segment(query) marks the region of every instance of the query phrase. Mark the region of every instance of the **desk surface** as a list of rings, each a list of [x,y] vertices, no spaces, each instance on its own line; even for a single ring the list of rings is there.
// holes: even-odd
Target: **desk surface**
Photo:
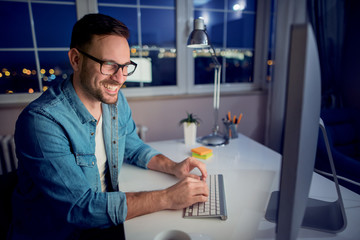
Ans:
[[[278,189],[279,173],[281,162],[281,155],[239,133],[239,138],[231,140],[229,144],[224,147],[213,147],[213,157],[204,161],[207,165],[208,174],[216,174],[220,173],[224,175],[225,190],[227,205],[228,219],[224,221],[217,219],[182,219],[182,210],[172,211],[168,210],[154,213],[135,218],[125,222],[125,233],[127,239],[152,239],[160,232],[175,229],[187,232],[195,239],[275,239],[275,224],[265,221],[264,215],[271,192]],[[146,170],[125,164],[122,169],[119,178],[121,191],[146,191],[166,188],[176,183],[177,179],[169,175],[153,171]],[[301,229],[299,233],[299,239],[359,239],[360,233],[358,225],[360,221],[360,195],[341,187],[348,220],[348,226],[345,231],[337,235]],[[188,147],[180,140],[169,140],[171,141],[154,142],[148,143],[150,145],[175,161],[181,161],[191,155],[190,149],[197,146]],[[336,199],[335,185],[330,181],[314,173],[313,181],[310,192],[310,197],[330,201]]]

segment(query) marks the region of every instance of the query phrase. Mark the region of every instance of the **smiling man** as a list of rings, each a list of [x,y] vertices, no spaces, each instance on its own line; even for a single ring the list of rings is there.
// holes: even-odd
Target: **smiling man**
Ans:
[[[137,135],[135,126],[128,103],[120,90],[127,77],[136,70],[137,65],[130,60],[130,52],[128,42],[129,32],[126,26],[118,20],[102,14],[89,14],[78,21],[74,26],[68,55],[73,71],[71,78],[58,83],[46,91],[36,100],[27,106],[19,117],[16,125],[15,138],[18,161],[18,172],[19,182],[13,196],[13,220],[9,235],[9,239],[78,239],[88,229],[102,229],[120,225],[126,220],[141,215],[166,209],[181,209],[194,203],[207,200],[208,190],[206,183],[199,179],[207,177],[206,166],[193,158],[188,158],[178,163],[169,159],[141,141]],[[118,178],[123,161],[141,167],[174,175],[180,179],[178,183],[166,189],[148,192],[120,192]],[[189,174],[193,168],[198,168],[203,176]]]

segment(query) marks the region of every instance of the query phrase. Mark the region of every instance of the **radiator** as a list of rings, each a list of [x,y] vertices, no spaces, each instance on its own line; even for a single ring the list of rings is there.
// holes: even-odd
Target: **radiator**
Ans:
[[[15,144],[13,135],[7,135],[3,136],[0,136],[0,175],[11,172],[17,169],[18,162],[16,157],[15,150]]]

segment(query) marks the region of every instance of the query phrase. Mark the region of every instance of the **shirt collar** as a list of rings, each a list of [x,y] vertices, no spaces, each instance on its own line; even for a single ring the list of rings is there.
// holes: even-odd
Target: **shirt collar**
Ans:
[[[72,83],[73,79],[73,75],[71,75],[71,77],[63,82],[63,91],[65,96],[68,100],[75,113],[76,113],[82,123],[90,122],[95,120],[95,119],[90,113],[80,99],[77,94],[74,88]]]

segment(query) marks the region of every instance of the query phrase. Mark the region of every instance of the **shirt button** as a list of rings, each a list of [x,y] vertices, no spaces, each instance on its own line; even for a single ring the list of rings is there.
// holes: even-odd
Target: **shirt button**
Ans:
[[[93,160],[92,164],[94,167],[95,164]]]
[[[92,136],[95,134],[92,132],[91,135]]]
[[[115,165],[112,167],[116,169],[117,166]]]
[[[116,144],[116,141],[114,139],[113,144]]]
[[[114,120],[117,118],[114,116],[113,119]]]

